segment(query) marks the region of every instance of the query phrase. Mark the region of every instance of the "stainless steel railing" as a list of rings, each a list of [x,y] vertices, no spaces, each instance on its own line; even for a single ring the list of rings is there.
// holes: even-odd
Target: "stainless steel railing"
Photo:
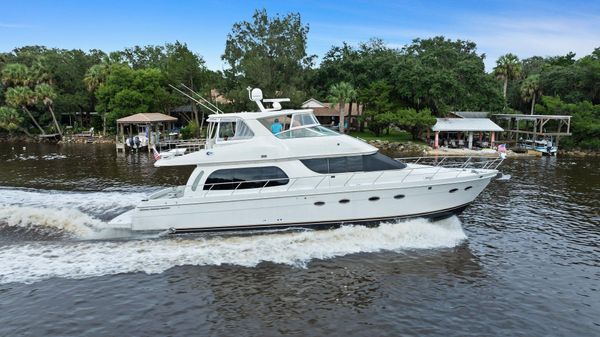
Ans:
[[[352,174],[343,173],[339,174],[326,174],[302,177],[252,180],[235,182],[224,182],[220,183],[204,184],[204,197],[213,191],[217,191],[230,192],[231,195],[240,190],[260,188],[256,193],[262,193],[265,188],[270,187],[285,186],[285,191],[289,191],[299,181],[313,179],[317,183],[306,189],[318,189],[327,178],[336,177],[344,177],[345,181],[337,186],[375,185],[385,175],[401,172],[405,173],[400,180],[401,184],[408,178],[422,175],[424,180],[432,180],[437,176],[441,174],[447,174],[449,178],[454,178],[458,177],[463,173],[479,169],[496,169],[502,162],[505,159],[501,157],[496,158],[468,156],[461,157],[455,156],[447,156],[443,157],[419,157],[397,158],[395,159],[409,164],[420,165],[416,167],[410,167],[400,170],[394,170],[382,171],[369,182],[364,182],[354,185],[348,185],[357,176],[366,176],[373,172],[351,172]],[[228,186],[233,188],[220,189],[219,186]],[[249,184],[256,184],[252,187],[241,187]],[[269,184],[283,182],[273,186],[269,186]],[[454,172],[452,169],[456,170],[456,175],[450,174]],[[432,167],[436,170],[431,171]]]

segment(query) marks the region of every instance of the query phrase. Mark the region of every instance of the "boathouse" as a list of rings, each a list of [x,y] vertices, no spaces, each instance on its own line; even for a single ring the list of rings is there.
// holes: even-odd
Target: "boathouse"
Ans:
[[[441,146],[472,149],[475,146],[481,148],[489,148],[494,146],[496,133],[504,131],[501,127],[488,118],[481,118],[477,117],[473,118],[457,117],[459,118],[437,118],[436,124],[430,128],[434,133],[433,147],[437,149]],[[461,116],[455,111],[454,116]],[[431,138],[428,131],[428,139]],[[480,115],[487,114],[482,112]]]
[[[117,152],[121,150],[125,151],[126,139],[138,136],[142,136],[146,137],[148,142],[147,147],[150,152],[151,147],[161,142],[160,141],[161,134],[168,134],[168,130],[172,130],[172,124],[178,120],[177,118],[160,113],[139,113],[134,115],[128,116],[117,120],[117,129],[116,146]]]

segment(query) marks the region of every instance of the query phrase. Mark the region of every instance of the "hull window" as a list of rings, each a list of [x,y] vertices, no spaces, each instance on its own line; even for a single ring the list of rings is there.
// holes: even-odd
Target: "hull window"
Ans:
[[[400,195],[396,195],[395,194],[394,199],[402,199],[406,196],[402,194],[398,194]]]
[[[341,204],[346,204],[350,202],[350,200],[348,199],[342,199],[338,202]]]
[[[376,154],[357,156],[350,156],[323,158],[305,159],[301,161],[307,168],[317,173],[327,174],[334,173],[357,172],[366,172],[392,170],[402,169],[406,167],[406,164],[399,162],[380,153],[374,153]]]
[[[469,186],[463,189],[466,191],[469,190],[473,187],[471,186]]]
[[[270,166],[268,167],[261,167],[217,170],[210,174],[206,180],[203,190],[226,190],[247,189],[269,187],[285,185],[289,183],[289,177],[279,167]]]
[[[317,206],[321,206],[325,205],[325,202],[321,201],[317,201],[319,202],[315,202],[314,205]]]
[[[450,190],[449,189],[449,193],[454,193],[458,191],[458,188],[454,188]]]
[[[371,197],[367,200],[372,201],[376,201],[380,200],[380,197],[374,196],[375,197]]]

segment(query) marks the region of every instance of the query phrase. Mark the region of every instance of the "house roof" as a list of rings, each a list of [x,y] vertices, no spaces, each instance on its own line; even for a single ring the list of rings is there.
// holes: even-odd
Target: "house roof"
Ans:
[[[433,131],[445,131],[443,132],[452,131],[497,131],[495,132],[503,131],[503,129],[488,118],[437,118],[437,123],[430,129]]]
[[[450,113],[456,116],[463,118],[487,118],[489,114],[488,112],[482,111],[451,111]]]
[[[329,106],[325,103],[323,103],[313,98],[311,98],[302,103],[301,107],[304,108],[326,108]]]
[[[134,115],[128,116],[117,120],[117,124],[128,124],[143,123],[147,123],[168,122],[177,121],[177,117],[173,117],[160,113],[139,113]]]

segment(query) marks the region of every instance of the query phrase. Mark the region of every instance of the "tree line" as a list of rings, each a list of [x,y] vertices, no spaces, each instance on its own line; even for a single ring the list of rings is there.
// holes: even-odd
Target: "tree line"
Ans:
[[[295,108],[310,97],[333,103],[357,103],[365,107],[359,124],[377,135],[394,126],[412,133],[416,139],[425,128],[435,123],[435,117],[445,116],[451,111],[472,111],[573,114],[573,136],[569,145],[600,149],[600,47],[590,55],[577,59],[573,53],[562,56],[519,58],[511,53],[501,56],[492,72],[486,72],[484,66],[485,54],[479,53],[475,42],[449,39],[442,36],[425,39],[416,39],[402,48],[389,48],[382,39],[372,39],[354,46],[345,43],[329,48],[317,66],[315,55],[308,55],[307,48],[309,27],[297,13],[271,16],[264,9],[256,11],[250,20],[235,23],[227,37],[222,59],[228,65],[224,71],[213,71],[207,68],[201,56],[189,50],[186,44],[178,41],[160,46],[137,46],[114,52],[70,50],[33,46],[21,47],[0,55],[0,127],[8,132],[39,133],[53,132],[62,133],[59,114],[93,110],[104,116],[108,127],[114,127],[115,119],[138,112],[169,112],[173,107],[191,103],[167,85],[183,83],[206,97],[211,97],[211,89],[215,89],[224,96],[226,103],[220,107],[226,111],[242,111],[256,108],[247,99],[247,87],[260,87],[267,97],[288,97]],[[193,111],[189,118],[190,126],[199,125],[203,110],[192,103]],[[340,121],[342,132],[345,123]],[[350,116],[356,111],[347,111]]]

